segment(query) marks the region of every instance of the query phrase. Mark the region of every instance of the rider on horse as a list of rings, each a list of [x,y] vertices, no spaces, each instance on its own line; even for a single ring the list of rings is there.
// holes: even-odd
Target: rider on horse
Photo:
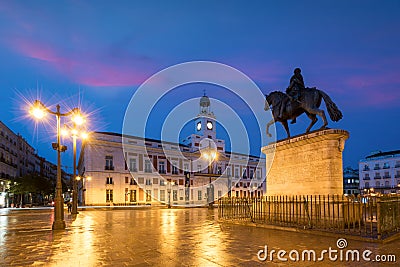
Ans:
[[[290,78],[290,84],[288,88],[287,87],[286,92],[289,97],[290,101],[297,101],[299,102],[300,93],[300,89],[304,89],[305,87],[303,77],[301,74],[301,69],[297,67],[294,71],[294,75]],[[282,103],[278,117],[281,117],[283,114],[284,107],[283,103]],[[291,121],[291,125],[292,124],[296,123],[296,118],[295,118]]]
[[[304,89],[305,87],[303,77],[301,74],[301,70],[300,68],[296,68],[294,71],[294,75],[290,78],[290,84],[288,88],[286,89],[286,93],[292,98],[291,100],[297,101],[299,98],[300,89]]]

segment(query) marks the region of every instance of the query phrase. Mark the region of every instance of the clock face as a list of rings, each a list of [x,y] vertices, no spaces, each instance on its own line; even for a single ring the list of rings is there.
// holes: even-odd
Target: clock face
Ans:
[[[207,129],[212,130],[213,126],[212,122],[208,121],[207,124]]]
[[[201,122],[198,122],[197,125],[197,130],[200,131],[201,129]]]

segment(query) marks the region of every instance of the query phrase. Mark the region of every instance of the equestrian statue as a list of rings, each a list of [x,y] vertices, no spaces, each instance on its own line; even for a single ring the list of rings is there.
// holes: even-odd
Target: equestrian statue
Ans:
[[[272,121],[269,121],[266,127],[266,132],[269,137],[273,136],[269,132],[269,127],[276,122],[281,122],[285,129],[287,134],[287,137],[290,138],[290,133],[288,124],[288,120],[292,120],[291,124],[296,123],[297,117],[304,113],[310,118],[311,122],[305,133],[309,133],[311,128],[318,120],[317,115],[322,118],[323,124],[320,129],[325,129],[328,123],[324,110],[319,109],[322,99],[324,99],[328,113],[332,121],[339,121],[343,116],[341,112],[336,105],[327,94],[315,87],[309,88],[304,86],[304,82],[300,68],[296,68],[293,75],[290,80],[290,84],[285,93],[279,91],[275,91],[266,96],[265,105],[264,109],[267,111],[271,108],[273,117]]]

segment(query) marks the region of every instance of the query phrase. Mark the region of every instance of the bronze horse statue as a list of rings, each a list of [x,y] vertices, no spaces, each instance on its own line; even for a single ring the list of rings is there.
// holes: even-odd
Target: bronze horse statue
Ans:
[[[305,133],[309,133],[311,128],[317,121],[317,115],[323,119],[323,126],[319,129],[324,129],[328,124],[324,110],[319,109],[322,99],[324,99],[328,113],[332,121],[339,121],[343,116],[341,112],[336,105],[326,93],[313,87],[314,88],[305,88],[299,90],[300,97],[297,102],[296,100],[292,101],[287,94],[279,91],[272,92],[268,95],[266,95],[265,106],[266,112],[271,106],[273,118],[266,126],[266,132],[269,137],[273,136],[269,132],[269,127],[276,122],[281,122],[285,129],[289,139],[290,133],[288,125],[288,120],[297,118],[299,116],[304,112],[310,118],[311,122]],[[281,109],[281,105],[284,105],[281,117],[278,117]]]

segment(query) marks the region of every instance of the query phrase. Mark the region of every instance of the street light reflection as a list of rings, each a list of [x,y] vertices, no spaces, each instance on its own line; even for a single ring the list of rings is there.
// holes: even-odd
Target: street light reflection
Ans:
[[[94,229],[95,223],[93,217],[90,215],[79,216],[74,219],[69,215],[68,219],[72,220],[69,226],[68,235],[58,232],[53,233],[52,250],[53,250],[47,262],[46,266],[99,266],[99,260],[100,256],[96,246],[98,241],[94,235]]]
[[[222,236],[222,232],[211,229],[216,226],[213,224],[207,226],[199,232],[197,237],[199,242],[196,245],[196,251],[202,254],[195,257],[199,261],[193,264],[195,266],[201,266],[205,264],[200,260],[204,258],[215,261],[217,261],[219,265],[223,266],[227,266],[228,263],[224,261],[225,259],[224,255],[226,254],[226,245],[224,242],[220,242],[220,240],[224,240],[224,237]]]
[[[176,249],[177,245],[176,243],[178,231],[177,233],[176,228],[177,224],[176,219],[177,215],[176,214],[176,210],[173,210],[169,209],[167,210],[163,210],[161,214],[161,235],[160,239],[161,253],[163,254],[176,253]]]
[[[93,218],[90,216],[83,216],[82,219],[73,221],[70,227],[74,229],[71,240],[72,249],[67,253],[79,256],[74,258],[77,259],[77,262],[69,263],[72,266],[94,266],[98,265],[99,256],[97,250],[94,246],[93,226],[94,224]],[[65,259],[70,258],[70,255],[65,255]],[[90,253],[86,252],[90,251]]]
[[[8,221],[8,216],[1,216],[4,214],[1,214],[0,217],[0,250],[1,252],[4,244],[5,244],[6,240],[7,233]],[[6,211],[7,213],[9,212],[7,211]]]

